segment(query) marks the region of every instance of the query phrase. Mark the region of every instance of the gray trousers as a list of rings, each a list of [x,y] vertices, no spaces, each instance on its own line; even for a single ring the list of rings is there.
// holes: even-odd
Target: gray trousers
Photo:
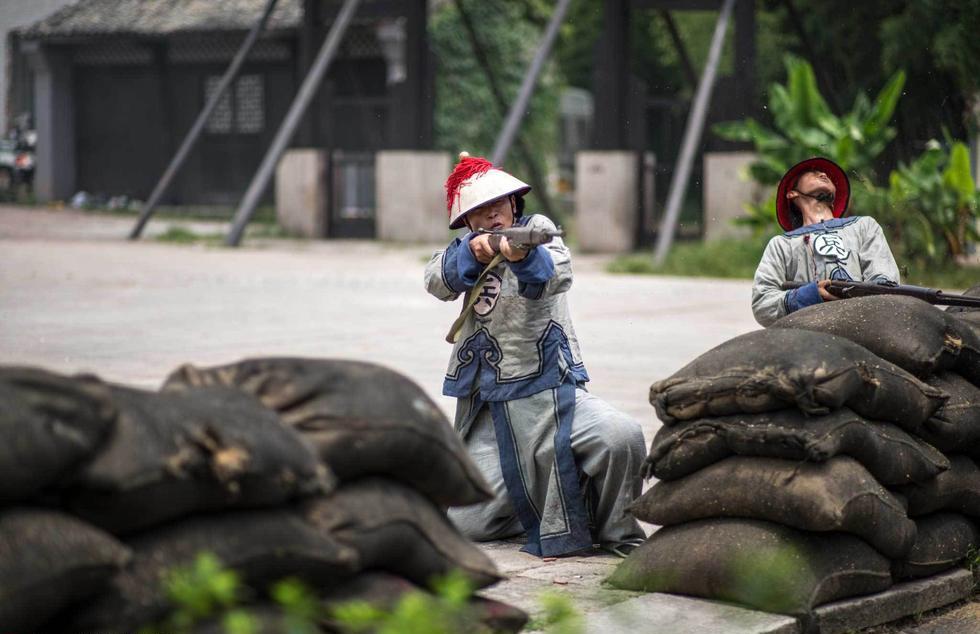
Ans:
[[[600,544],[611,544],[644,539],[645,535],[636,520],[625,509],[641,493],[642,479],[639,472],[646,455],[645,443],[639,423],[583,389],[576,389],[575,411],[571,435],[572,452],[582,477],[582,487],[594,527],[594,538]],[[498,540],[522,534],[524,530],[511,504],[501,470],[499,454],[492,418],[488,407],[483,407],[463,433],[468,452],[495,492],[494,500],[479,504],[449,509],[449,517],[464,535],[476,541]],[[542,491],[547,485],[551,456],[533,456],[538,461],[537,482],[529,483],[528,489]]]

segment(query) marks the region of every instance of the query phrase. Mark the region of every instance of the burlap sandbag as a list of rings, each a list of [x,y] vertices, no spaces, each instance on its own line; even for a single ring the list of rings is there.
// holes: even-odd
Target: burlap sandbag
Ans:
[[[36,631],[63,608],[100,592],[112,576],[117,573],[130,558],[130,550],[110,535],[73,517],[56,511],[24,507],[7,509],[0,513],[0,632]]]
[[[732,339],[703,354],[667,379],[653,383],[649,398],[663,423],[740,413],[758,413],[795,407],[808,414],[820,415],[845,406],[870,419],[893,422],[912,432],[941,405],[945,397],[940,391],[923,383],[904,370],[874,355],[855,343],[833,335],[793,329],[767,329],[752,332]]]
[[[955,373],[945,372],[926,379],[929,384],[948,393],[949,399],[920,428],[916,433],[922,438],[942,451],[952,453],[972,453],[980,450],[977,446],[980,441],[980,388]]]
[[[661,427],[654,438],[643,470],[646,477],[654,476],[662,480],[674,480],[734,454],[778,458],[801,461],[822,462],[836,455],[848,455],[860,462],[880,483],[890,486],[928,480],[949,467],[949,460],[933,447],[919,440],[892,424],[868,421],[845,407],[823,416],[808,416],[796,410],[784,410],[760,414],[740,414],[724,417],[699,419]]]
[[[186,365],[173,372],[166,381],[164,389],[171,390],[185,386],[216,385],[232,386],[252,394],[278,413],[286,424],[304,433],[316,446],[321,457],[341,480],[352,480],[369,475],[380,475],[402,481],[425,494],[436,503],[447,506],[474,504],[492,498],[493,492],[467,454],[464,446],[439,408],[420,387],[405,376],[379,365],[345,360],[289,358],[256,358],[220,367],[202,368]]]
[[[909,516],[920,516],[943,510],[957,512],[974,517],[980,517],[980,469],[970,457],[963,455],[949,455],[951,465],[950,469],[927,481],[897,488],[908,500]]]
[[[0,370],[0,435],[3,439],[0,451],[0,504],[8,504],[28,499],[46,486],[53,486],[72,467],[89,456],[107,437],[115,421],[116,413],[106,386],[98,381],[67,377],[34,368],[6,367]]]
[[[713,517],[736,517],[770,521],[805,530],[820,532],[838,531],[852,534],[862,538],[888,557],[899,558],[907,554],[915,540],[915,523],[909,520],[901,503],[872,477],[864,467],[850,457],[838,456],[823,463],[801,463],[782,459],[734,456],[720,461],[678,480],[658,482],[632,504],[630,511],[640,520],[663,526],[670,526]]]
[[[973,521],[961,515],[952,513],[937,513],[916,519],[917,537],[912,548],[906,557],[892,563],[893,575],[895,579],[921,578],[933,575],[953,567],[961,562],[980,545],[980,533]]]
[[[953,370],[980,388],[980,318],[976,312],[968,313],[944,313],[951,324],[961,335],[963,343],[955,364]]]
[[[918,376],[923,377],[954,366],[963,344],[962,337],[945,312],[917,298],[893,295],[878,295],[816,304],[790,314],[776,321],[771,327],[806,330],[835,335],[857,343],[874,354]]]
[[[364,569],[385,571],[399,575],[417,584],[429,587],[434,577],[442,576],[458,568],[478,589],[493,584],[501,578],[491,560],[478,548],[459,534],[442,512],[417,492],[396,482],[379,478],[369,478],[342,486],[330,496],[308,500],[304,503],[306,516],[311,523],[358,551]]]
[[[237,511],[182,519],[140,535],[128,541],[134,552],[132,563],[113,579],[110,587],[94,601],[64,616],[59,624],[67,631],[132,632],[147,624],[158,622],[167,617],[173,608],[162,581],[172,568],[192,566],[200,553],[211,553],[226,567],[237,572],[242,583],[259,593],[265,592],[271,584],[288,576],[299,579],[315,589],[346,582],[359,568],[357,553],[311,525],[292,509]]]
[[[806,615],[815,607],[834,600],[886,590],[892,583],[889,561],[861,539],[847,534],[806,532],[769,522],[739,519],[709,519],[660,529],[621,563],[608,580],[613,586],[627,590],[676,593],[734,602],[766,611],[795,615]]]
[[[112,397],[121,414],[112,437],[72,481],[68,501],[75,513],[115,533],[126,533],[198,511],[278,505],[297,496],[324,492],[332,486],[332,477],[318,459],[312,446],[300,435],[280,425],[275,415],[251,397],[233,389],[216,387],[163,394],[113,386]]]

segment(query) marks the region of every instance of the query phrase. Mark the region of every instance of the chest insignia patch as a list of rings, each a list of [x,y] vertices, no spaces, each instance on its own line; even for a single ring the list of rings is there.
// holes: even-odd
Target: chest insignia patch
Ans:
[[[482,287],[473,306],[474,313],[479,316],[485,316],[493,310],[500,294],[502,282],[502,278],[495,273],[489,272],[486,277]]]
[[[849,255],[849,251],[844,245],[843,240],[839,234],[832,232],[827,232],[816,236],[813,243],[814,250],[819,254],[824,256],[841,260],[847,259]]]

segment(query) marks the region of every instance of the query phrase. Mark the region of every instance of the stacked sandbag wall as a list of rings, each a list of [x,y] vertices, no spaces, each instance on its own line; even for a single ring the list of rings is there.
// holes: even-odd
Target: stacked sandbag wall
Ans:
[[[651,401],[664,425],[652,442],[644,474],[659,479],[632,507],[637,518],[662,527],[624,561],[609,581],[623,589],[671,592],[731,601],[759,609],[806,617],[818,604],[881,591],[900,581],[932,575],[957,565],[980,545],[980,449],[980,336],[961,314],[945,312],[912,297],[878,296],[819,304],[785,317],[770,328],[737,337],[709,351],[651,389]]]
[[[31,368],[0,368],[0,428],[8,441],[0,453],[0,630],[130,632],[164,621],[174,608],[162,582],[168,570],[192,565],[200,552],[210,552],[255,592],[247,609],[267,632],[278,629],[275,604],[263,593],[280,578],[296,578],[309,585],[326,607],[357,598],[390,607],[407,592],[433,589],[433,581],[459,570],[477,589],[500,580],[494,564],[446,520],[445,508],[485,500],[489,490],[444,416],[419,387],[405,377],[379,366],[349,361],[283,358],[250,360],[215,368],[180,367],[157,392],[108,384],[91,375],[69,377]],[[477,596],[471,601],[477,615],[499,631],[518,631],[527,619],[521,611]],[[335,631],[336,623],[320,622],[321,631]]]

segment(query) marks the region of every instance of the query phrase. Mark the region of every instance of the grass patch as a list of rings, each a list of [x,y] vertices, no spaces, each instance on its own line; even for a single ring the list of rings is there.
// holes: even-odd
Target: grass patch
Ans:
[[[747,239],[722,241],[678,243],[674,246],[663,265],[658,267],[654,265],[652,252],[631,254],[617,257],[606,266],[609,273],[748,279],[752,279],[765,247],[766,239]],[[941,267],[906,268],[900,260],[899,265],[902,270],[902,283],[942,289],[966,289],[980,282],[980,267],[959,266],[951,264]]]
[[[608,272],[617,273],[752,279],[765,246],[765,241],[757,240],[730,240],[725,241],[678,243],[673,247],[663,265],[655,267],[652,253],[636,253],[616,258],[607,267]]]
[[[195,244],[202,243],[211,246],[217,246],[223,244],[224,236],[221,234],[198,234],[186,228],[178,226],[169,226],[167,231],[155,237],[155,241],[173,244]]]

